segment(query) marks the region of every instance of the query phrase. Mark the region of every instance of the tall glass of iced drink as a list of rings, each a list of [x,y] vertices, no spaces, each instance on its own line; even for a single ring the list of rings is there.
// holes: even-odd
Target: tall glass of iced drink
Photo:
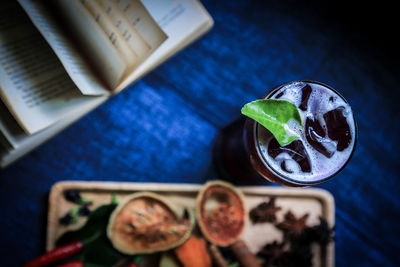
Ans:
[[[355,149],[357,138],[357,128],[355,118],[348,102],[334,89],[324,84],[314,81],[294,81],[276,87],[263,96],[264,99],[275,99],[288,101],[296,106],[301,119],[301,124],[287,129],[298,137],[286,145],[280,145],[272,133],[255,120],[248,118],[242,128],[238,128],[241,133],[241,139],[220,141],[219,156],[226,157],[219,160],[220,169],[223,168],[225,174],[235,178],[246,179],[246,177],[263,177],[270,181],[281,185],[301,187],[315,185],[328,180],[342,170],[349,161]],[[234,162],[235,157],[241,161]],[[243,155],[232,155],[238,152]],[[240,136],[236,129],[236,137]]]

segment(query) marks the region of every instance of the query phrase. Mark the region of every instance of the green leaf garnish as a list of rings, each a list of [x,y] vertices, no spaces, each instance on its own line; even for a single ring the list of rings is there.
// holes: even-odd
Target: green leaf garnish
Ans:
[[[289,126],[289,122],[293,120],[300,126],[302,125],[300,114],[296,106],[290,102],[286,100],[268,99],[261,99],[246,104],[241,110],[242,114],[249,117],[253,119],[262,125],[266,128],[272,133],[282,147],[290,143],[294,140],[299,137],[295,132],[290,129],[294,126]]]

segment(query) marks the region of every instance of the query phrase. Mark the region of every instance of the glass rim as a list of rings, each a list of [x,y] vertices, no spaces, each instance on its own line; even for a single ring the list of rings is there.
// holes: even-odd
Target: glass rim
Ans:
[[[310,186],[318,184],[325,182],[329,180],[335,176],[345,168],[351,159],[354,153],[357,144],[358,136],[358,128],[354,113],[352,112],[354,124],[354,131],[355,135],[354,139],[354,143],[350,154],[343,165],[336,171],[330,175],[324,178],[312,181],[300,181],[286,176],[278,172],[269,164],[267,160],[261,152],[260,147],[258,135],[258,129],[259,123],[255,122],[253,127],[253,138],[254,136],[256,150],[262,162],[274,175],[288,183],[303,186]],[[295,80],[293,81],[284,83],[277,86],[272,89],[263,96],[263,99],[266,99],[273,95],[276,91],[282,88],[283,86],[299,82],[308,83],[312,83],[320,85],[325,87],[331,90],[335,93],[341,98],[350,106],[347,100],[338,92],[330,86],[318,81],[310,80]]]

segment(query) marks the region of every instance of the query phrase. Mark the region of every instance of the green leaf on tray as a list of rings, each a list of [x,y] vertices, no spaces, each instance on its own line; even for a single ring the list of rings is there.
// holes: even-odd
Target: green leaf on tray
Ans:
[[[85,267],[87,263],[94,264],[101,266],[111,266],[115,264],[120,260],[126,256],[117,251],[112,245],[108,238],[107,238],[106,234],[104,234],[94,242],[92,242],[85,248],[84,253],[84,259]]]
[[[118,199],[116,194],[114,192],[111,196],[111,204],[118,204]]]
[[[247,116],[253,119],[269,130],[277,140],[281,146],[287,145],[300,136],[294,131],[293,127],[298,127],[302,125],[300,114],[296,106],[287,100],[267,99],[261,99],[246,104],[241,110],[242,114]]]
[[[101,206],[92,211],[83,227],[76,230],[67,232],[58,239],[56,243],[57,246],[78,240],[84,242],[84,247],[83,251],[69,259],[79,259],[83,261],[86,266],[112,266],[116,262],[126,256],[114,249],[114,248],[108,238],[107,239],[106,231],[109,218],[116,206],[115,202],[110,204]]]
[[[63,244],[78,240],[82,241],[89,240],[95,236],[98,236],[105,233],[108,222],[109,217],[116,206],[115,204],[104,205],[99,207],[90,213],[86,222],[84,226],[74,231],[70,231],[66,233],[59,238],[56,243],[57,246]]]

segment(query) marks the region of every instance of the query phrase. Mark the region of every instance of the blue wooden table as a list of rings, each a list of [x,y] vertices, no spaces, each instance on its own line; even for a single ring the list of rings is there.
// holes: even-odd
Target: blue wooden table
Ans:
[[[400,162],[398,153],[400,133],[399,91],[400,77],[394,42],[390,40],[397,32],[386,35],[383,30],[394,30],[395,17],[378,17],[375,12],[394,14],[391,10],[372,6],[340,8],[341,1],[323,5],[317,2],[289,1],[220,1],[204,0],[204,4],[215,20],[215,26],[208,34],[145,77],[18,162],[0,172],[1,234],[0,266],[17,266],[44,252],[48,193],[51,186],[59,180],[83,180],[184,183],[203,183],[208,180],[218,178],[212,164],[212,145],[218,130],[239,117],[241,105],[259,97],[270,88],[283,82],[300,79],[319,80],[339,90],[350,103],[356,116],[359,132],[357,149],[349,165],[333,179],[319,186],[331,192],[336,199],[336,266],[400,266]],[[355,19],[351,14],[359,14]]]

